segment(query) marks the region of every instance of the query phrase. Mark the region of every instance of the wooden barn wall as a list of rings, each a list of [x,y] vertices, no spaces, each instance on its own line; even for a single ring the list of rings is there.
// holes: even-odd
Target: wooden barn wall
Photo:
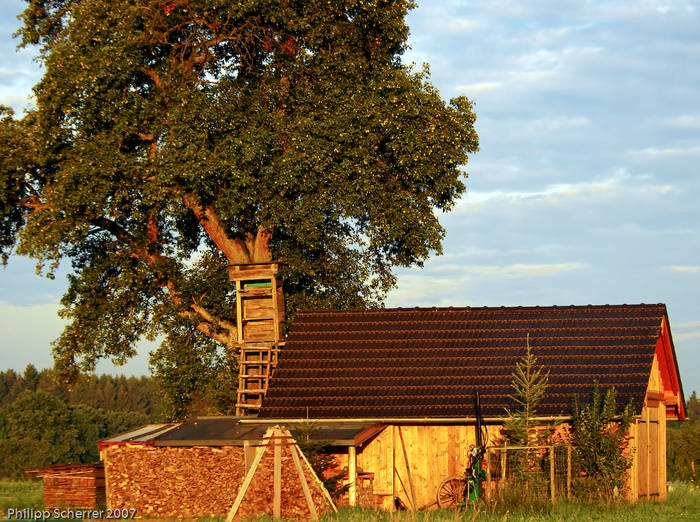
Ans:
[[[393,498],[397,496],[406,507],[420,509],[433,505],[439,485],[447,476],[462,475],[467,464],[467,449],[476,442],[474,425],[394,425],[388,427],[357,452],[357,472],[373,472],[373,489],[379,508],[393,510]],[[632,424],[629,451],[634,456],[628,482],[630,501],[642,498],[662,500],[666,498],[666,428],[665,407],[662,400],[654,400],[648,397],[640,418]],[[491,442],[496,444],[500,426],[489,426]],[[650,389],[648,395],[654,396],[655,391]],[[560,425],[558,429],[563,430],[566,425]]]
[[[244,451],[242,447],[156,447],[148,445],[127,444],[122,446],[107,446],[104,456],[108,508],[136,508],[138,517],[184,517],[225,515],[231,507],[245,475]]]
[[[434,504],[438,487],[443,480],[451,475],[463,474],[467,464],[467,449],[475,443],[475,426],[457,425],[393,425],[388,427],[361,449],[357,455],[357,464],[358,472],[374,472],[373,483],[374,494],[378,496],[379,508],[393,509],[393,497],[398,497],[407,508],[423,508]]]
[[[652,366],[645,402],[641,416],[632,426],[630,432],[630,450],[633,456],[633,463],[630,470],[629,487],[629,496],[632,501],[638,499],[661,500],[666,499],[666,409],[663,398],[664,394],[664,389],[657,357],[655,356]]]

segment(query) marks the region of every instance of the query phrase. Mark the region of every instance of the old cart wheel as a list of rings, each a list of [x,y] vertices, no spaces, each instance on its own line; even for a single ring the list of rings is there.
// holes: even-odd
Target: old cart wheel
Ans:
[[[440,485],[437,492],[437,503],[440,508],[451,508],[462,507],[464,504],[464,493],[466,484],[464,476],[451,476],[443,481]]]

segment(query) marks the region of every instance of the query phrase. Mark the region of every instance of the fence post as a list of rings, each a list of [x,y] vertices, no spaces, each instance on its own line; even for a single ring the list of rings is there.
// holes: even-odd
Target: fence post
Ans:
[[[567,499],[571,499],[571,460],[572,448],[569,444],[567,447]]]
[[[554,456],[555,446],[553,445],[549,447],[550,467],[550,480],[551,500],[553,504],[555,501],[555,475]]]
[[[502,487],[505,483],[506,479],[506,474],[507,452],[507,442],[506,442],[501,450],[501,483]]]
[[[492,487],[491,482],[491,471],[490,462],[491,448],[486,448],[486,482],[487,480],[486,489],[486,498],[489,499],[491,498]]]

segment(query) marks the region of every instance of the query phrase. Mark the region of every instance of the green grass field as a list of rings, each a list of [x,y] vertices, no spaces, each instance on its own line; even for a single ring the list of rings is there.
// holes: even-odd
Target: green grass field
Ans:
[[[7,518],[7,508],[38,508],[43,507],[43,492],[42,483],[38,481],[8,481],[0,480],[0,517]]]
[[[700,520],[700,489],[684,485],[675,485],[668,495],[668,500],[664,502],[641,502],[634,504],[622,503],[610,505],[572,502],[557,504],[536,510],[518,508],[511,511],[497,511],[487,503],[465,512],[441,511],[386,513],[363,509],[343,509],[339,513],[322,517],[322,522],[360,522],[369,521],[392,522],[460,522],[465,521],[486,522],[553,521],[571,522],[596,521],[634,522],[652,521]],[[22,482],[0,481],[0,517],[6,518],[7,508],[43,508],[42,495],[42,486],[40,482]],[[271,517],[261,517],[259,522],[272,521]]]

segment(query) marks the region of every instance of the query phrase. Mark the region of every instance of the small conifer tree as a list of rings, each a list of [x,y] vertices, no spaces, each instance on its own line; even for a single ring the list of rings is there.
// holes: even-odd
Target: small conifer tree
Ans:
[[[532,352],[528,333],[526,339],[526,353],[518,363],[512,376],[511,386],[513,390],[513,394],[509,396],[519,407],[514,411],[506,410],[508,416],[504,424],[504,437],[509,445],[525,446],[536,445],[542,442],[542,438],[548,436],[548,432],[544,434],[536,429],[535,422],[537,407],[543,398],[546,391],[549,373],[545,371],[538,363],[536,356]]]

